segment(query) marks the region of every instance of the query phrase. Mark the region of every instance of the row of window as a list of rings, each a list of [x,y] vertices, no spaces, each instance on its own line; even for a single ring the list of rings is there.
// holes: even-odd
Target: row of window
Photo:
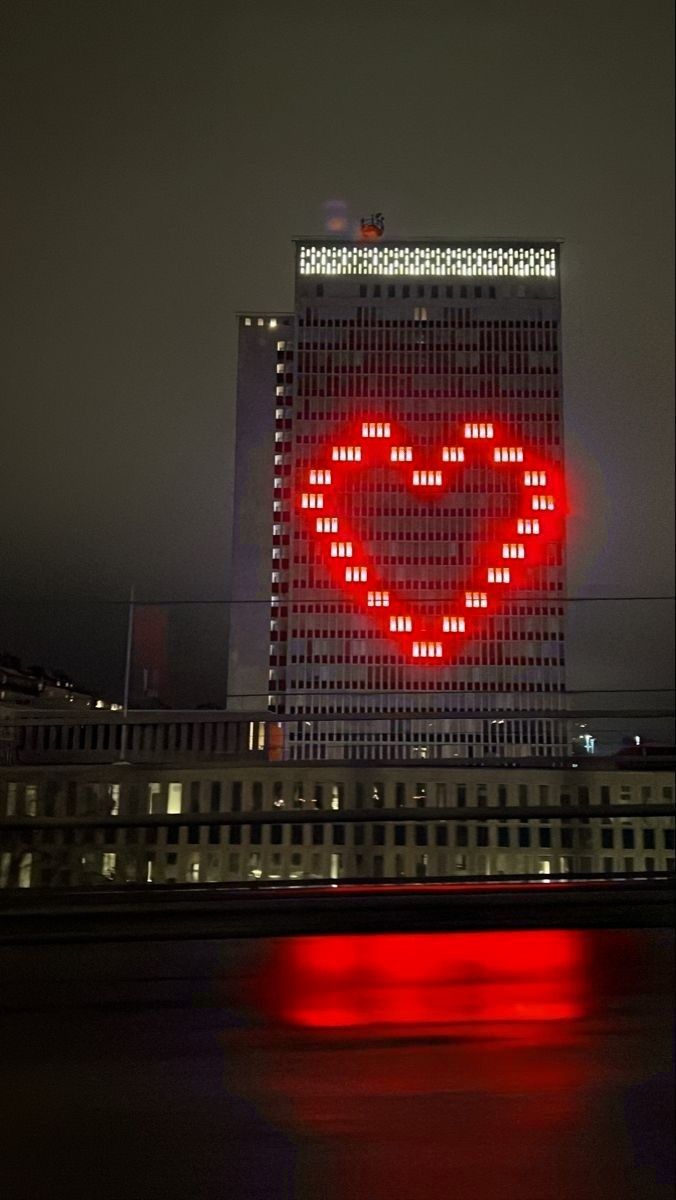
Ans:
[[[21,830],[17,840],[24,846],[59,845],[267,845],[412,846],[453,846],[470,849],[490,847],[528,849],[532,847],[585,850],[674,850],[675,832],[673,828],[633,827],[594,829],[590,827],[513,825],[448,823],[354,824],[282,824],[274,822],[268,825],[189,825],[114,827],[75,829]]]
[[[119,783],[80,783],[51,779],[43,785],[6,781],[0,790],[5,815],[47,816],[64,815],[132,815],[192,812],[240,812],[248,808],[259,810],[268,804],[278,807],[344,808],[348,795],[345,783],[296,780],[242,781],[201,780],[126,784],[123,791]],[[550,784],[521,784],[455,783],[422,780],[386,782],[378,779],[367,782],[358,780],[351,785],[348,803],[356,809],[367,807],[457,807],[516,804],[524,806],[531,804],[564,806],[598,804],[672,802],[674,794],[673,784],[629,784],[619,781],[613,784],[578,784],[574,788]],[[452,735],[464,741],[481,740],[481,732]],[[307,736],[304,721],[289,733]],[[368,730],[364,734],[371,739],[392,736]],[[321,730],[329,740],[343,736],[330,730]]]

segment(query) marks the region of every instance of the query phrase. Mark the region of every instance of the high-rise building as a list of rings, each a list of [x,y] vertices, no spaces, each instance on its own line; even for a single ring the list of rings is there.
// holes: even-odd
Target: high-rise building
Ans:
[[[564,721],[557,719],[564,686],[564,515],[560,324],[559,247],[555,241],[343,241],[305,238],[296,243],[295,306],[291,314],[244,314],[240,318],[229,704],[233,709],[266,709],[299,719],[284,724],[285,755],[297,759],[492,758],[556,755],[565,752]]]

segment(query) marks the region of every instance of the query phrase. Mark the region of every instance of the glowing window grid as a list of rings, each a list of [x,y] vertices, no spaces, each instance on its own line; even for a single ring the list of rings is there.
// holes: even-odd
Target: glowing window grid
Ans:
[[[556,277],[556,248],[550,245],[520,246],[460,246],[422,245],[365,245],[357,243],[320,243],[299,245],[298,266],[300,275],[345,275],[497,277]]]

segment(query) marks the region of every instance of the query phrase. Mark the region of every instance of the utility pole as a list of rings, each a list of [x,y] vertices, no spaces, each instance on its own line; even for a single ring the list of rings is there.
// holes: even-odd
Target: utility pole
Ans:
[[[135,589],[133,583],[130,588],[127,631],[123,701],[123,721],[121,729],[120,754],[119,764],[126,764],[127,736],[127,722],[129,706],[134,621]]]

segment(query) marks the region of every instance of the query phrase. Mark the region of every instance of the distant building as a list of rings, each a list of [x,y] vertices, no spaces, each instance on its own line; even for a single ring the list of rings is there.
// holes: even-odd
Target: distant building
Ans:
[[[4,654],[0,656],[0,712],[26,708],[64,710],[70,712],[77,709],[105,709],[114,711],[120,708],[119,704],[101,698],[94,693],[87,691],[75,684],[71,678],[63,672],[50,672],[39,666],[24,668],[15,656]]]
[[[566,751],[565,723],[556,719],[564,687],[564,513],[559,246],[555,241],[348,241],[306,238],[297,242],[294,312],[242,315],[239,320],[237,435],[228,704],[231,709],[297,714],[298,722],[287,727],[287,753],[300,760],[554,757]],[[466,713],[468,719],[431,729],[427,714]],[[334,723],[313,723],[315,714],[336,716]]]
[[[68,886],[113,880],[132,883],[246,882],[259,880],[420,879],[592,873],[646,873],[674,870],[674,753],[615,761],[588,756],[547,766],[536,757],[511,767],[442,761],[301,763],[270,760],[276,722],[217,713],[136,713],[129,719],[123,764],[120,760],[121,714],[70,717],[26,715],[18,723],[15,761],[0,766],[0,886]]]

